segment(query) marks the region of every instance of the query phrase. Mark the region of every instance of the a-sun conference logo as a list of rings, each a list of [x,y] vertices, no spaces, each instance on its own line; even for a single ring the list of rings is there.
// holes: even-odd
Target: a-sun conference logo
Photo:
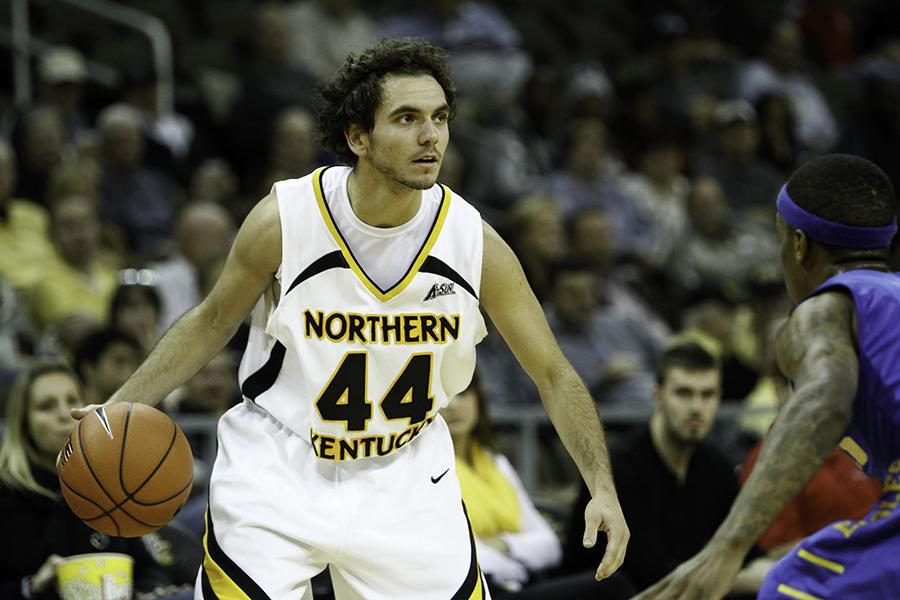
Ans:
[[[426,301],[442,296],[455,294],[455,283],[442,283],[440,284],[434,284],[424,299]]]

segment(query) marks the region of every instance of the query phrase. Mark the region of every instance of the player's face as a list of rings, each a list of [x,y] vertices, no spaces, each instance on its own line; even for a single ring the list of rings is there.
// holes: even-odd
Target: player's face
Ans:
[[[780,260],[783,269],[786,287],[790,298],[794,303],[798,302],[807,294],[803,290],[800,275],[800,269],[795,256],[792,231],[779,214],[776,219],[776,227],[780,243]]]
[[[689,370],[674,366],[666,372],[664,381],[657,392],[657,410],[660,411],[669,433],[674,439],[684,444],[695,444],[705,439],[709,433],[714,421],[721,397],[720,374],[717,369]]]
[[[382,100],[375,112],[374,128],[364,136],[366,146],[365,155],[361,157],[386,178],[410,188],[424,190],[435,184],[449,139],[449,121],[450,111],[442,88],[434,78],[428,75],[393,75],[385,78],[382,83]]]
[[[470,435],[474,429],[478,419],[478,404],[477,393],[471,388],[451,399],[448,405],[441,410],[441,413],[448,425],[450,432],[453,437],[464,437]]]
[[[27,431],[39,455],[53,461],[64,444],[76,421],[70,416],[70,409],[84,405],[83,398],[78,386],[71,376],[64,373],[48,373],[35,378],[31,387],[27,410]]]

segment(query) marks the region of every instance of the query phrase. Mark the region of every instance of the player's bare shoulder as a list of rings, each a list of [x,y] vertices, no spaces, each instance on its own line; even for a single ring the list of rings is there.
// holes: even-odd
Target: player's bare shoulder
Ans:
[[[248,260],[266,272],[272,273],[276,272],[281,263],[282,253],[282,235],[281,220],[277,197],[273,191],[259,201],[246,218],[240,229],[236,243],[236,249],[242,250]]]
[[[807,299],[798,305],[776,334],[776,351],[779,367],[791,379],[804,362],[831,360],[845,361],[849,359],[856,360],[855,306],[852,297],[841,291],[834,290],[822,293]]]
[[[489,302],[490,298],[497,294],[509,292],[509,286],[518,286],[525,282],[524,276],[520,263],[510,247],[491,225],[482,220],[483,242],[481,297],[483,302]]]

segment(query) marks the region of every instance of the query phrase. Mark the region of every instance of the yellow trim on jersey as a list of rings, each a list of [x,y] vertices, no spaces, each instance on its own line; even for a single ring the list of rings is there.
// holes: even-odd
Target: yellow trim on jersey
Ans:
[[[469,598],[469,600],[483,600],[485,597],[483,587],[483,578],[480,566],[477,568],[478,576],[476,585],[472,593]]]
[[[799,558],[803,559],[838,574],[843,574],[845,567],[840,564],[818,556],[804,549],[800,549],[798,553]]]
[[[378,286],[365,272],[356,260],[339,231],[334,221],[323,194],[322,185],[322,176],[327,167],[323,167],[316,170],[313,175],[313,186],[317,204],[325,224],[351,269],[370,292],[378,299],[383,302],[387,302],[403,291],[413,279],[439,236],[449,208],[451,196],[448,187],[441,185],[443,193],[437,216],[427,237],[425,242],[403,278],[387,290],[381,290]]]
[[[817,596],[801,591],[782,583],[778,585],[777,590],[780,593],[799,600],[825,600]]]
[[[839,447],[847,453],[860,467],[864,467],[868,460],[868,455],[858,444],[855,440],[848,436],[845,436],[840,442]]]
[[[208,510],[205,516],[206,524],[206,529],[202,540],[204,552],[204,557],[202,566],[206,573],[211,587],[219,600],[252,600],[225,572],[214,560],[209,553],[208,544],[209,527],[208,524],[209,515]]]

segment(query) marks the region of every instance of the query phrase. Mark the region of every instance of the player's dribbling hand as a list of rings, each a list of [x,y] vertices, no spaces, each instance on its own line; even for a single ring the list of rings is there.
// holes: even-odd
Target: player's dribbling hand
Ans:
[[[728,594],[741,567],[744,554],[730,549],[721,544],[711,542],[695,556],[678,567],[663,579],[631,600],[695,600],[701,598],[705,600],[720,600]]]
[[[598,581],[611,576],[621,565],[624,559],[630,533],[619,503],[615,495],[596,493],[589,502],[585,510],[585,530],[582,544],[587,548],[592,548],[596,543],[598,531],[604,531],[607,536],[607,544],[603,558],[596,572],[595,576]]]
[[[89,414],[93,411],[105,405],[97,404],[91,404],[85,406],[71,409],[70,415],[76,420],[80,420]]]

